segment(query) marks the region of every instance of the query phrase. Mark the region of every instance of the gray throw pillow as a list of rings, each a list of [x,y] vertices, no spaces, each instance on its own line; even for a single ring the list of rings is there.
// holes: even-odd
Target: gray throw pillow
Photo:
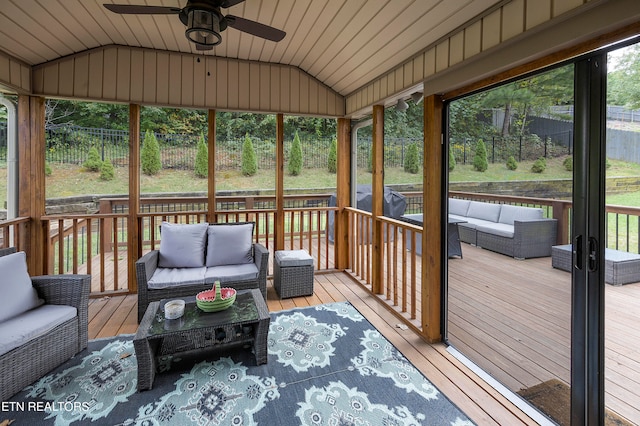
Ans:
[[[165,268],[177,268],[200,267],[204,267],[205,249],[208,223],[190,224],[175,224],[163,222],[161,226],[161,240],[160,244],[158,266]]]
[[[26,256],[24,252],[11,253],[13,254],[0,257],[0,273],[2,277],[0,284],[0,292],[2,296],[0,299],[0,322],[7,320],[43,304],[43,300],[39,298],[37,292],[33,286],[27,269]]]
[[[209,226],[208,231],[208,237],[206,263],[207,267],[226,265],[232,265],[250,263],[254,262],[252,250],[254,222],[246,222],[246,223],[214,224]]]

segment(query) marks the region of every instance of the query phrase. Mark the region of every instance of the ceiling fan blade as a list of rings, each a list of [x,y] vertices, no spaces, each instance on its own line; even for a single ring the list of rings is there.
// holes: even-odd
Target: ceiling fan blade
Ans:
[[[244,2],[246,0],[226,0],[219,6],[223,8],[228,8],[240,3]]]
[[[269,40],[277,42],[282,40],[287,34],[283,31],[275,28],[258,22],[235,16],[230,15],[226,15],[225,18],[230,26],[238,30]]]
[[[176,14],[180,13],[181,9],[174,7],[153,6],[139,5],[115,4],[103,4],[104,7],[112,12],[120,14]]]

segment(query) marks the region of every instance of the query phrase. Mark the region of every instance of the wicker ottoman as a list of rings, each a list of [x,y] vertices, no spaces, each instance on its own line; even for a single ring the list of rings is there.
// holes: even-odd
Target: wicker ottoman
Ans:
[[[304,250],[283,250],[275,252],[274,269],[274,286],[278,294],[281,299],[285,298],[312,295],[314,279],[313,258]]]
[[[622,285],[636,282],[640,282],[640,255],[636,254],[607,248],[605,251],[605,282],[614,285]],[[552,267],[567,271],[571,271],[572,261],[572,245],[568,245],[552,246]]]

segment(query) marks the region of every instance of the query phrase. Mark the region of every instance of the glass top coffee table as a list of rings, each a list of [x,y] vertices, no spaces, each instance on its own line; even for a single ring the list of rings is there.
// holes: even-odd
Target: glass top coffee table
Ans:
[[[150,303],[140,324],[133,341],[138,364],[138,391],[152,388],[157,366],[157,358],[161,356],[213,349],[222,349],[233,346],[251,344],[257,365],[267,363],[267,338],[270,319],[268,309],[259,290],[253,289],[238,292],[236,300],[233,305],[224,311],[207,313],[196,307],[195,296],[179,298],[186,302],[184,315],[177,319],[169,320],[164,317],[164,303],[169,300]]]

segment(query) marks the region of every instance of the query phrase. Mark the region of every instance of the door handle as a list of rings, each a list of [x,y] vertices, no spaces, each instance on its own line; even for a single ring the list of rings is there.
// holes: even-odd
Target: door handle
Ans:
[[[589,239],[588,268],[590,272],[594,272],[598,270],[599,247],[595,238],[591,237]]]
[[[580,235],[575,237],[573,245],[573,260],[574,268],[579,270],[583,270],[582,251],[582,236]]]

